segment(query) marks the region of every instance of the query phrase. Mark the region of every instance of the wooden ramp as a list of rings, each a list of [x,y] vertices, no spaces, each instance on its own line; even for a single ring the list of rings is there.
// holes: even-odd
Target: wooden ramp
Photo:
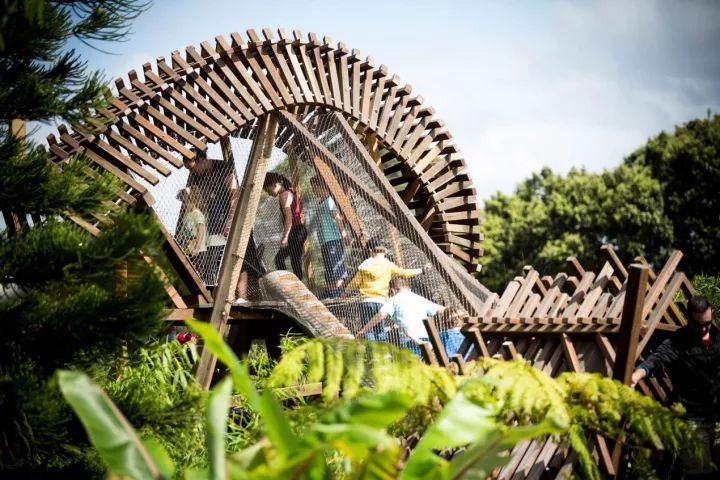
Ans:
[[[311,335],[315,337],[340,337],[353,338],[351,333],[303,283],[293,273],[281,270],[268,273],[260,279],[260,286],[264,298],[277,302],[277,309],[296,320],[299,325]]]

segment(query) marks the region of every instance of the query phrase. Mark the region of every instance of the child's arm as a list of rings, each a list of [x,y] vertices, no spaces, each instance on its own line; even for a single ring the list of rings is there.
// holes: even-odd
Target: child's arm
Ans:
[[[286,190],[279,195],[280,208],[282,213],[284,230],[281,242],[281,247],[286,247],[288,244],[289,234],[292,227],[292,212],[291,208],[293,199],[293,195],[290,191]]]
[[[389,315],[381,310],[373,316],[371,320],[357,333],[356,338],[363,338],[366,333],[376,325],[381,322]]]
[[[404,278],[411,278],[423,273],[423,268],[417,269],[405,269],[398,266],[390,261],[391,275]]]

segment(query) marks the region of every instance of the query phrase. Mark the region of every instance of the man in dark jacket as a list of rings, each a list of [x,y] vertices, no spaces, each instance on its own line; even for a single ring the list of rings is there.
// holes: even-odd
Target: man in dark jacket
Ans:
[[[693,296],[688,303],[689,323],[664,342],[633,372],[631,385],[634,386],[642,379],[657,372],[665,371],[673,383],[673,396],[686,408],[686,417],[696,431],[707,451],[708,455],[716,465],[720,465],[720,338],[717,327],[712,323],[713,311],[708,299],[702,296]],[[717,478],[718,471],[709,472],[700,469],[696,466],[687,464],[687,478]]]

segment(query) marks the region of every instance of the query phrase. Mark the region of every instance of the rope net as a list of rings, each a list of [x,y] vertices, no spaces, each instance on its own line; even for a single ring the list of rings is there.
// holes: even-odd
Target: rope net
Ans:
[[[358,148],[346,128],[334,114],[323,111],[313,111],[292,121],[281,120],[248,248],[245,254],[239,288],[235,293],[239,303],[276,302],[276,308],[298,318],[298,307],[292,305],[292,296],[311,291],[322,311],[328,310],[353,334],[384,341],[418,351],[413,340],[429,337],[421,320],[437,313],[436,323],[450,355],[463,339],[457,328],[464,313],[456,287],[446,282],[423,252],[421,235],[410,225],[416,218],[395,208],[372,159]],[[238,131],[223,155],[220,145],[210,145],[205,159],[173,173],[152,192],[156,199],[155,209],[167,229],[171,231],[206,285],[215,285],[233,212],[258,122]],[[303,285],[288,286],[282,296],[264,286],[265,279],[275,278],[269,273],[279,270],[293,272]],[[297,318],[300,325],[319,320]],[[378,324],[367,328],[373,318]]]

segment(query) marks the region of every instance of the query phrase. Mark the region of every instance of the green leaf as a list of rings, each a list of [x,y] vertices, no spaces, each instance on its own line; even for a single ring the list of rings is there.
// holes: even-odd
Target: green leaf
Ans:
[[[358,475],[354,477],[358,480],[392,480],[397,478],[398,472],[398,461],[401,452],[399,447],[396,444],[393,448],[382,449],[372,452],[367,461],[362,465]]]
[[[334,423],[340,423],[361,424],[376,428],[384,428],[404,417],[414,402],[409,396],[400,392],[390,392],[384,394],[364,395],[340,405],[323,418],[322,422],[327,424]]]
[[[299,446],[298,440],[292,431],[289,421],[272,395],[269,391],[260,397],[247,371],[246,366],[242,364],[213,327],[206,323],[189,320],[186,324],[203,338],[205,347],[219,358],[218,359],[229,367],[231,371],[235,388],[246,397],[251,407],[259,413],[266,427],[268,436],[280,455],[287,457]]]
[[[101,388],[91,381],[89,377],[82,372],[58,370],[58,379],[61,392],[80,419],[83,424],[92,444],[97,450],[110,474],[138,479],[159,478],[160,470],[154,462],[152,457],[122,414]]]
[[[229,457],[230,469],[239,469],[245,471],[253,470],[263,464],[266,460],[265,449],[267,446],[265,441],[261,440],[235,453]]]
[[[224,364],[230,369],[233,379],[235,389],[244,395],[253,409],[259,410],[260,401],[260,397],[247,371],[247,368],[242,364],[234,353],[224,341],[217,331],[208,323],[192,320],[185,321],[190,329],[201,336],[204,342],[204,348],[208,349],[214,355]]]
[[[163,478],[173,478],[175,471],[175,466],[169,454],[163,445],[154,437],[146,437],[142,439],[142,441],[145,448],[155,464],[158,468]]]
[[[484,454],[483,445],[493,446],[503,438],[505,427],[496,421],[497,410],[494,405],[490,406],[479,405],[470,400],[464,393],[464,388],[448,403],[438,417],[434,424],[430,426],[410,456],[401,475],[400,479],[445,479],[449,477],[452,468],[447,462],[436,455],[433,451],[448,448],[453,448],[469,445],[477,445],[479,455]],[[484,458],[471,457],[476,461],[481,462]]]
[[[280,456],[286,458],[292,456],[298,449],[300,444],[298,439],[291,429],[290,423],[270,390],[265,390],[261,396],[259,412],[264,422],[267,434]]]
[[[227,428],[227,417],[231,402],[232,384],[230,378],[226,378],[213,388],[208,399],[208,408],[206,413],[207,429],[207,441],[209,473],[210,480],[221,480],[225,479],[225,436]]]
[[[519,426],[500,429],[491,432],[483,441],[472,444],[461,454],[456,457],[450,462],[449,479],[472,478],[485,478],[489,476],[493,469],[503,467],[509,460],[510,456],[500,456],[501,453],[510,449],[520,441],[557,432],[557,428],[548,422],[524,427]]]

